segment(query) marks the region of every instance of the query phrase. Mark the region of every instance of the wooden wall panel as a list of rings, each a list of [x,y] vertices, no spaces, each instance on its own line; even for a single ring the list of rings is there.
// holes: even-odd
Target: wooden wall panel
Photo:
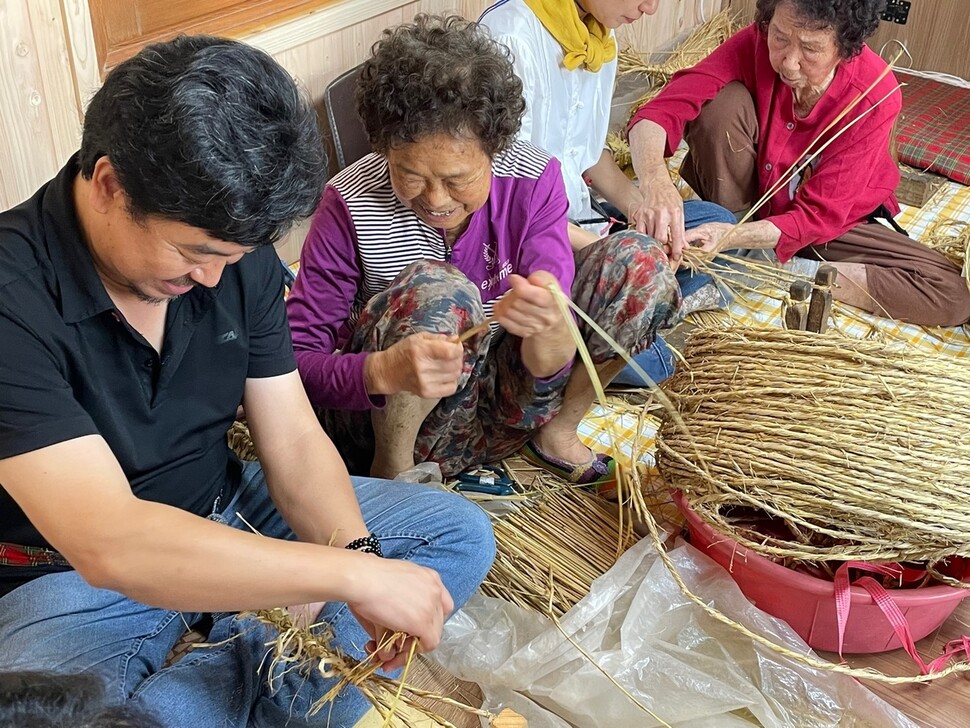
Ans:
[[[333,1],[331,0],[125,0],[89,0],[100,69],[104,71],[132,56],[144,45],[174,37],[177,33],[220,35],[235,37],[252,32],[283,19],[305,16]]]
[[[3,0],[0,9],[0,210],[19,203],[55,174],[79,142],[83,109],[100,82],[90,9],[91,0]],[[277,57],[319,103],[327,82],[363,60],[384,28],[409,20],[418,12],[443,13],[453,12],[475,19],[490,1],[486,0],[342,0],[304,16],[279,23],[243,38]],[[661,0],[660,11],[618,31],[619,44],[647,52],[671,46],[673,39],[714,13],[722,0]],[[306,226],[296,231],[281,246],[281,255],[288,260],[295,259]]]
[[[624,26],[616,30],[618,43],[621,49],[628,46],[642,52],[649,52],[667,48],[673,40],[686,33],[718,12],[722,6],[722,0],[660,0],[658,11],[655,15],[642,17],[633,24]]]
[[[902,59],[898,65],[911,67],[916,70],[943,72],[970,80],[970,52],[966,49],[970,35],[970,4],[965,0],[913,0],[909,20],[905,26],[882,21],[878,30],[868,42],[878,53],[889,41],[898,40],[905,44],[913,58],[912,63]],[[891,59],[896,53],[895,44],[890,44],[882,54],[884,58]]]
[[[967,40],[970,36],[970,4],[965,0],[911,0],[912,4],[907,24],[903,25],[882,21],[876,32],[868,41],[870,46],[888,60],[896,55],[895,44],[885,45],[895,40],[903,41],[913,59],[912,63],[902,58],[898,64],[902,67],[909,66],[916,70],[942,72],[970,80],[970,54],[967,50]],[[725,0],[725,5],[729,4],[741,11],[746,19],[752,19],[756,0]]]
[[[54,0],[33,0],[29,2],[0,2],[0,191],[0,207],[5,207],[27,198],[60,167],[75,148],[80,137],[80,120],[73,73],[69,60],[67,40],[63,33],[64,21],[59,3]]]

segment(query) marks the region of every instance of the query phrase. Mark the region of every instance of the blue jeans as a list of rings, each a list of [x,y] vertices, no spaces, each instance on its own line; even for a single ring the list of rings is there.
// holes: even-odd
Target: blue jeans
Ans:
[[[44,576],[21,586],[0,599],[0,670],[91,671],[105,679],[109,702],[133,700],[157,715],[170,728],[275,728],[281,726],[353,726],[370,706],[356,688],[345,689],[334,702],[309,719],[307,709],[336,683],[315,669],[306,674],[280,666],[270,675],[266,643],[274,638],[273,629],[239,615],[217,615],[207,642],[215,646],[195,649],[169,668],[162,668],[167,655],[189,626],[203,616],[147,607],[115,592],[91,587],[74,571]],[[417,485],[356,477],[353,484],[369,529],[379,537],[386,558],[404,559],[438,570],[458,609],[475,590],[492,563],[495,546],[489,519],[479,507],[457,495]],[[292,540],[294,536],[272,505],[259,464],[246,464],[241,485],[231,503],[213,518],[248,531],[237,512],[265,536]],[[359,658],[369,638],[343,603],[327,603],[320,617],[334,628],[336,648]]]
[[[634,357],[634,361],[650,376],[654,383],[661,383],[675,372],[676,361],[672,352],[662,337],[658,335],[652,345]],[[736,224],[737,220],[733,213],[714,203],[697,200],[689,200],[684,202],[685,228],[692,229],[706,223],[717,222]],[[714,279],[709,274],[696,272],[683,267],[675,274],[681,289],[682,296],[686,297]],[[633,386],[645,386],[643,379],[631,366],[627,366],[613,379],[612,383]]]

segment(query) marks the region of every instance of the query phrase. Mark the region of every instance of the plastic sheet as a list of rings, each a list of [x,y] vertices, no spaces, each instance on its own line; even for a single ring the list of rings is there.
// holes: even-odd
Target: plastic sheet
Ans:
[[[476,595],[447,625],[444,642],[432,655],[458,677],[481,684],[489,710],[510,707],[528,718],[530,728],[640,728],[662,725],[721,728],[761,725],[771,728],[830,726],[916,727],[913,723],[852,678],[806,667],[757,644],[707,614],[683,595],[646,538],[624,554],[614,567],[594,584],[590,594],[561,619],[562,629],[660,721],[638,706],[575,648],[549,619],[499,600]],[[731,618],[793,650],[807,654],[811,651],[787,625],[750,605],[724,570],[694,548],[682,543],[669,553],[687,586]]]

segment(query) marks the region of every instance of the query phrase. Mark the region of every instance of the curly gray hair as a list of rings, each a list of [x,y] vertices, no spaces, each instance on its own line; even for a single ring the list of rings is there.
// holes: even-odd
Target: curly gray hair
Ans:
[[[508,49],[493,40],[485,28],[456,16],[447,17],[419,15],[411,22],[386,31],[372,49],[371,57],[363,64],[355,97],[356,107],[364,124],[372,147],[382,153],[401,143],[411,143],[431,135],[473,136],[479,140],[485,153],[491,158],[511,144],[520,127],[525,108],[521,82],[514,72]]]
[[[872,35],[878,27],[880,16],[886,5],[885,0],[757,0],[755,21],[764,33],[774,14],[776,7],[784,2],[788,2],[797,16],[804,20],[810,28],[818,30],[832,29],[835,34],[839,57],[847,60],[859,54],[866,39]]]

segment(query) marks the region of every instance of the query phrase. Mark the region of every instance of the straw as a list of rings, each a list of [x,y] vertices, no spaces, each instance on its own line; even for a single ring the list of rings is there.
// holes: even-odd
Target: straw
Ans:
[[[650,58],[628,47],[618,55],[618,75],[638,74],[644,76],[651,84],[649,90],[631,105],[631,118],[641,106],[658,94],[661,89],[677,71],[696,65],[738,30],[740,14],[726,8],[692,31],[686,39],[670,51],[650,54]]]
[[[961,269],[962,275],[970,286],[970,222],[948,218],[935,221],[920,241],[931,248],[936,250]]]
[[[691,437],[669,417],[658,432],[658,467],[665,478],[686,493],[691,506],[714,528],[756,552],[773,557],[819,561],[877,560],[938,561],[953,555],[970,555],[970,484],[964,475],[970,470],[970,444],[962,435],[970,414],[970,370],[944,354],[916,353],[892,344],[796,331],[742,328],[718,329],[698,328],[689,336],[685,354],[690,368],[675,375],[665,387]],[[795,542],[753,535],[735,526],[726,515],[731,506],[750,506],[785,520],[797,531],[825,537]]]

